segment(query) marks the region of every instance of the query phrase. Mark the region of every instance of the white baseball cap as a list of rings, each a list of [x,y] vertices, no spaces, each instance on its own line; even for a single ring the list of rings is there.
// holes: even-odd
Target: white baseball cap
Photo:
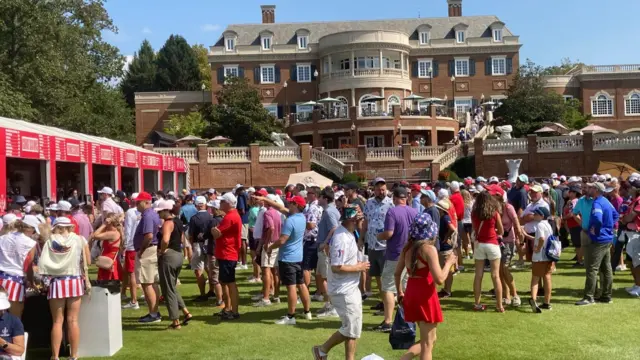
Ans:
[[[195,199],[195,203],[196,205],[200,205],[207,204],[207,199],[203,196],[197,196]]]
[[[545,191],[545,192],[550,190],[550,186],[548,184],[544,183],[540,186],[542,186],[543,191]]]
[[[26,215],[22,220],[22,222],[29,226],[34,228],[36,233],[40,234],[39,226],[41,223],[39,219],[34,215]]]
[[[207,203],[207,207],[211,207],[216,209],[220,209],[220,200],[212,200]]]
[[[553,173],[550,175],[551,179],[556,179],[558,178],[558,174],[557,173]]]
[[[113,195],[113,189],[109,187],[103,187],[102,189],[98,191],[98,193],[103,194]]]
[[[230,204],[235,207],[237,203],[237,199],[235,195],[234,195],[230,192],[228,192],[219,198],[222,201],[228,202]]]
[[[446,189],[440,189],[437,195],[438,197],[438,199],[447,198],[449,197],[449,191]]]
[[[71,211],[72,205],[67,201],[62,200],[57,203],[57,207],[59,211]]]
[[[581,182],[581,179],[579,177],[575,176],[571,176],[568,180],[569,183],[577,182]]]
[[[567,177],[565,175],[561,175],[559,179],[561,180],[559,181],[567,181]]]
[[[14,222],[18,219],[16,215],[13,213],[7,213],[9,214],[5,214],[2,218],[4,225],[8,225]]]
[[[156,204],[154,209],[157,213],[158,212],[166,210],[172,210],[174,206],[174,202],[169,200],[158,200]]]
[[[490,177],[490,178],[488,182],[491,183],[499,183],[499,181],[498,177],[494,176]]]
[[[214,188],[210,188],[207,192],[209,194],[216,194],[216,190]]]
[[[63,216],[61,217],[57,217],[53,222],[53,227],[57,227],[59,226],[64,227],[68,227],[73,226],[73,225],[68,217]]]
[[[256,191],[257,190],[253,187],[249,187],[247,190],[248,193],[255,193]]]
[[[601,175],[597,176],[597,181],[600,182],[605,182],[607,180],[605,176],[604,175]]]
[[[452,181],[450,186],[452,191],[454,191],[454,192],[459,190],[460,188],[460,183],[456,181]]]
[[[35,201],[31,200],[27,202],[26,205],[27,206],[33,206],[37,204]]]
[[[58,211],[58,205],[57,203],[53,203],[48,207],[46,208],[47,210],[54,211]]]
[[[427,187],[427,183],[425,182],[421,182],[420,185],[421,188],[425,189]]]
[[[131,199],[135,201],[137,198],[139,193],[135,192],[137,193],[133,193],[131,196]]]
[[[169,191],[167,194],[167,196],[175,196],[175,192],[173,191]]]

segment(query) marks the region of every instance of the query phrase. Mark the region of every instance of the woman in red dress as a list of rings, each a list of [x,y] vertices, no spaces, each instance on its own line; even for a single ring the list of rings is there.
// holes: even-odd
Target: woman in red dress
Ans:
[[[114,266],[109,270],[99,268],[97,280],[121,280],[120,273],[120,266],[118,258],[120,253],[122,240],[122,227],[120,217],[116,214],[108,214],[103,224],[93,233],[92,237],[94,240],[101,241],[102,250],[101,255],[114,260]]]
[[[437,293],[436,284],[441,285],[448,276],[448,271],[457,261],[456,255],[452,254],[441,267],[437,250],[434,245],[434,241],[438,233],[438,226],[427,213],[417,215],[411,226],[409,240],[403,250],[395,272],[395,279],[399,302],[403,303],[405,321],[417,323],[420,330],[420,342],[415,344],[402,356],[400,360],[407,360],[419,356],[421,360],[432,360],[432,353],[436,337],[436,330],[437,324],[443,321],[442,313]],[[403,292],[401,278],[405,267],[409,277],[406,287],[406,292]]]

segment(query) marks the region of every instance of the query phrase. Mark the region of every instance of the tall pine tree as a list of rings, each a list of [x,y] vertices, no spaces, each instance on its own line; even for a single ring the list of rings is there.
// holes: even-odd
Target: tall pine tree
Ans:
[[[171,35],[159,52],[156,59],[157,69],[155,85],[156,91],[180,91],[201,90],[202,80],[201,74],[196,54],[183,37],[178,35]]]
[[[156,90],[155,85],[157,67],[156,64],[156,57],[153,49],[149,41],[145,39],[141,45],[139,51],[135,54],[133,59],[120,84],[122,93],[130,107],[134,107],[135,104],[134,99],[135,92],[147,92]]]

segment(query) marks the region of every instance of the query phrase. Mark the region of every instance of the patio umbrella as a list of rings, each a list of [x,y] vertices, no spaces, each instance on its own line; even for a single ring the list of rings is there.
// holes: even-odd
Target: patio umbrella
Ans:
[[[572,136],[577,135],[583,135],[581,131],[579,130],[575,130],[570,132],[566,135]]]
[[[626,180],[631,174],[639,172],[634,168],[625,163],[614,162],[604,161],[600,161],[597,173],[602,174],[609,174],[613,177],[621,178],[622,180]]]
[[[384,97],[378,96],[372,96],[365,99],[361,100],[361,102],[375,102],[380,101],[385,99]]]
[[[591,124],[586,127],[579,130],[583,132],[592,132],[596,133],[597,132],[611,132],[615,133],[615,130],[608,129],[595,124]]]
[[[411,94],[403,99],[404,100],[412,100],[410,101],[421,100],[425,98],[423,97],[415,94]]]
[[[215,143],[219,144],[223,143],[227,143],[231,141],[232,140],[223,136],[217,136],[207,141],[209,143]]]
[[[176,142],[190,142],[205,141],[205,140],[199,137],[191,135],[189,135],[180,139],[176,140]]]
[[[318,103],[331,103],[340,102],[340,100],[334,98],[328,97],[326,98],[325,98],[318,100]]]
[[[489,105],[491,106],[496,104],[496,103],[492,101],[487,101],[489,102],[485,102],[480,105],[485,106]]]
[[[425,101],[434,102],[441,102],[445,100],[439,98],[433,97],[429,98],[426,98]]]
[[[332,185],[334,181],[314,171],[309,171],[305,172],[290,174],[288,179],[287,184],[296,184],[301,183],[307,186],[311,185],[315,185],[321,188]]]
[[[318,104],[314,101],[310,101],[300,104],[302,106],[314,106]]]
[[[549,127],[545,126],[540,129],[535,131],[535,133],[554,133],[557,131]]]

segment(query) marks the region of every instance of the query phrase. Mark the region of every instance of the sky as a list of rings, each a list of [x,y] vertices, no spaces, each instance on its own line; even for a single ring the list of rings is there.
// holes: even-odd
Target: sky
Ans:
[[[189,43],[199,43],[209,47],[216,42],[228,24],[261,23],[260,5],[276,4],[276,22],[295,22],[361,20],[428,17],[447,17],[447,0],[409,0],[396,2],[387,0],[325,0],[321,1],[299,0],[252,0],[230,1],[202,0],[107,0],[106,8],[119,30],[119,34],[105,33],[105,39],[120,49],[121,53],[129,58],[136,52],[144,39],[148,39],[157,51],[171,34],[183,35]],[[533,1],[513,0],[463,0],[463,15],[497,15],[513,33],[520,36],[521,50],[521,59],[530,58],[536,63],[544,66],[557,65],[564,57],[595,65],[640,63],[640,34],[638,27],[640,8],[640,0],[537,0]]]

